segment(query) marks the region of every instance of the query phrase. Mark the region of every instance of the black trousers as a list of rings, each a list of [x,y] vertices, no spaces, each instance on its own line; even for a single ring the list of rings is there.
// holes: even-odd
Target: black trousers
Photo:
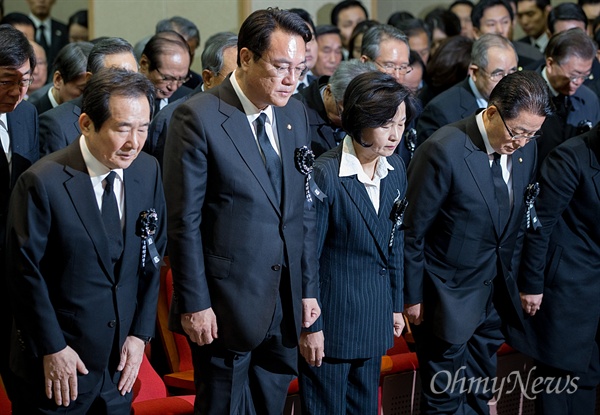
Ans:
[[[297,373],[297,346],[291,347],[283,342],[286,320],[284,316],[281,299],[278,299],[271,325],[262,343],[250,352],[238,352],[225,348],[218,339],[208,345],[200,346],[190,341],[194,369],[196,389],[195,415],[279,415],[283,412],[289,384]]]
[[[433,333],[431,321],[425,320],[420,326],[413,326],[413,334],[415,338],[417,355],[419,362],[422,387],[421,414],[489,414],[488,402],[493,396],[491,381],[496,377],[497,362],[496,353],[504,341],[501,329],[501,320],[490,298],[487,306],[482,314],[475,332],[467,342],[462,344],[451,344],[438,337]]]

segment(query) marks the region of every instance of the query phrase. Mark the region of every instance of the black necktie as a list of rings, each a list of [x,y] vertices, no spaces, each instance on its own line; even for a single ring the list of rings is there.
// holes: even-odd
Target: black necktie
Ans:
[[[8,192],[10,188],[10,175],[8,159],[7,160],[6,153],[2,145],[0,145],[1,150],[2,148],[2,153],[0,153],[0,191],[3,192],[2,198],[3,200],[5,195],[8,201]],[[8,130],[1,119],[0,122],[0,127],[6,131]]]
[[[510,213],[510,203],[508,189],[507,185],[503,178],[502,169],[500,162],[501,155],[497,153],[493,153],[494,158],[491,167],[496,199],[497,200],[499,212],[498,217],[499,225],[500,229],[504,229]]]
[[[276,152],[271,143],[265,129],[266,114],[262,112],[256,120],[256,128],[257,138],[265,159],[265,165],[271,182],[275,191],[278,202],[281,202],[282,180],[282,166],[280,157]]]
[[[556,114],[562,121],[566,121],[567,118],[571,109],[571,104],[570,97],[562,94],[560,94],[557,96],[552,98],[554,104],[556,108]]]
[[[117,262],[121,255],[123,247],[123,238],[121,224],[117,202],[114,190],[114,181],[117,174],[112,170],[105,179],[106,182],[102,199],[102,212],[101,212],[104,225],[109,240],[110,248],[110,252],[113,263]]]
[[[49,46],[47,42],[46,36],[45,33],[45,27],[42,23],[37,29],[38,38],[38,42],[43,49],[47,51]]]

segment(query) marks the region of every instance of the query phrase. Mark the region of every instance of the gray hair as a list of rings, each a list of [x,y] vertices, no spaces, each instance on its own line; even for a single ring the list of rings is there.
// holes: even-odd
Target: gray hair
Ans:
[[[332,95],[337,102],[342,102],[348,85],[355,77],[363,73],[374,71],[377,71],[377,67],[371,62],[362,62],[355,59],[348,61],[342,61],[331,77],[328,82]]]
[[[515,49],[512,43],[501,35],[488,33],[483,35],[474,42],[471,51],[471,64],[483,69],[487,68],[489,61],[488,56],[488,52],[490,48],[494,47],[509,50],[513,52],[518,63],[518,57]]]
[[[199,46],[200,42],[200,33],[197,27],[194,23],[187,19],[179,16],[175,16],[168,19],[163,19],[157,23],[155,33],[163,32],[172,30],[178,33],[187,41],[190,39],[195,39]]]
[[[201,56],[202,69],[207,69],[217,75],[222,70],[224,63],[224,50],[233,47],[237,47],[238,37],[234,32],[219,32],[208,38]]]
[[[374,60],[378,58],[380,53],[380,44],[383,40],[394,39],[404,42],[408,47],[409,45],[407,36],[401,31],[394,26],[381,24],[370,28],[364,34],[361,47],[361,55],[366,55],[369,59]]]

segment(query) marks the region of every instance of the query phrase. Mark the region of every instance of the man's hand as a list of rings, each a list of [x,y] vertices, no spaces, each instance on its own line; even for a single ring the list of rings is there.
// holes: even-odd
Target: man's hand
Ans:
[[[542,302],[543,294],[528,294],[520,293],[520,297],[522,306],[525,312],[533,317],[540,308]]]
[[[70,402],[76,400],[78,395],[78,387],[77,372],[86,375],[88,371],[83,362],[72,348],[68,346],[58,352],[43,357],[44,375],[45,373],[46,396],[50,399],[54,398],[56,405],[61,406],[68,406]]]
[[[137,337],[133,336],[128,336],[123,345],[120,356],[120,361],[117,370],[122,371],[118,387],[118,389],[123,396],[127,393],[131,392],[139,371],[140,366],[142,362],[145,346],[144,341]]]
[[[394,336],[399,338],[402,334],[403,330],[405,326],[405,322],[403,313],[393,313],[394,332]]]
[[[299,345],[301,355],[303,356],[309,365],[319,367],[321,366],[324,355],[324,338],[322,330],[317,332],[302,332],[300,336]]]
[[[193,313],[182,314],[181,319],[181,323],[184,330],[190,338],[190,340],[200,346],[212,343],[218,336],[218,329],[216,316],[211,307],[204,310]]]
[[[306,328],[311,327],[320,315],[321,311],[316,298],[306,298],[302,299],[303,311],[303,327]]]
[[[409,323],[413,324],[418,325],[424,320],[423,315],[423,303],[417,303],[419,304],[407,305],[405,307],[404,314],[407,316]]]

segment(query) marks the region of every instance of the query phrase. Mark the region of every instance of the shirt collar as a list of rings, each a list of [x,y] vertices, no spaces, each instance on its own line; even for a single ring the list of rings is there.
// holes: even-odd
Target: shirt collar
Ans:
[[[52,108],[56,108],[59,104],[58,103],[54,97],[52,92],[54,88],[55,87],[50,87],[48,90],[47,95],[51,103],[52,107]]]
[[[558,96],[559,94],[552,86],[547,76],[546,68],[544,65],[544,69],[543,67],[541,74],[543,78],[546,82],[548,86],[550,91],[554,97]]]
[[[263,111],[266,114],[268,123],[273,123],[273,109],[271,105],[269,105],[263,110],[261,110],[252,103],[249,98],[245,95],[238,82],[236,76],[237,69],[230,75],[230,80],[233,88],[241,103],[249,122],[253,123]]]
[[[389,170],[394,170],[393,166],[390,165],[386,157],[380,156],[377,162],[373,179],[369,178],[364,171],[355,151],[351,137],[347,134],[342,143],[342,153],[339,173],[339,177],[346,177],[356,175],[358,180],[362,183],[372,183],[377,180],[381,180],[387,176]]]
[[[482,136],[486,151],[488,155],[495,153],[495,151],[491,145],[490,146],[489,138],[487,134],[483,120],[483,115],[485,111],[485,110],[480,112],[476,115],[476,119],[477,125]]]
[[[469,85],[476,99],[477,103],[480,108],[486,108],[487,106],[487,101],[482,95],[479,91],[472,78],[470,77],[469,76],[468,81]]]
[[[49,16],[44,20],[43,21],[38,18],[32,14],[30,12],[29,17],[33,22],[35,26],[36,30],[42,23],[49,31],[51,27],[51,17]]]
[[[80,137],[80,147],[84,161],[93,184],[100,182],[105,179],[108,174],[113,170],[123,182],[123,169],[116,169],[112,170],[103,164],[93,156],[87,145],[86,138],[82,135]]]

